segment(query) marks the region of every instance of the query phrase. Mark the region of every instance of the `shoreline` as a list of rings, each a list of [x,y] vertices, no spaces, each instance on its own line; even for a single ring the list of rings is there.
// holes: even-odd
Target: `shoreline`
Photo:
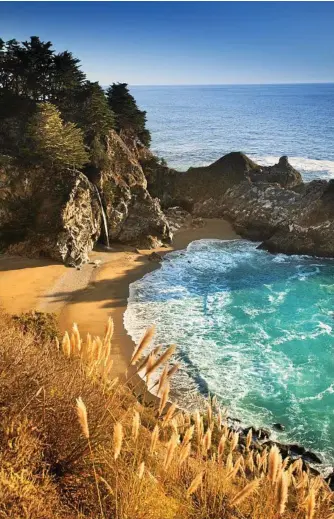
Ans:
[[[199,227],[182,228],[175,232],[173,242],[170,246],[149,250],[139,250],[129,246],[114,245],[108,250],[104,247],[97,247],[90,255],[91,262],[80,269],[68,268],[61,264],[46,260],[0,255],[0,305],[6,312],[13,314],[32,310],[56,313],[61,334],[71,329],[73,322],[77,322],[81,335],[85,336],[88,332],[92,335],[103,335],[107,319],[111,316],[114,321],[114,330],[112,354],[114,365],[114,376],[121,376],[127,368],[135,345],[124,327],[123,315],[126,310],[130,284],[159,267],[160,263],[156,261],[149,261],[147,257],[155,251],[162,256],[169,252],[184,249],[193,241],[203,239],[218,239],[227,240],[239,238],[230,223],[221,219],[203,219],[203,226]]]
[[[109,316],[114,320],[114,332],[112,344],[113,376],[122,378],[127,370],[135,344],[125,328],[123,318],[127,305],[130,284],[159,267],[161,262],[149,261],[148,257],[153,251],[163,256],[170,252],[184,249],[194,240],[209,239],[231,240],[240,238],[227,221],[218,219],[203,219],[203,226],[194,228],[182,228],[175,233],[173,243],[168,247],[162,247],[152,250],[139,250],[129,246],[115,245],[109,251],[104,247],[99,247],[90,254],[91,261],[79,270],[50,261],[10,256],[0,256],[0,307],[11,314],[33,310],[56,313],[61,334],[71,330],[72,324],[76,322],[83,337],[88,333],[102,336]],[[159,399],[154,393],[147,392],[145,381],[136,373],[134,381],[134,390],[138,395],[144,393],[146,402],[156,404]],[[231,427],[242,426],[242,422],[237,418],[229,417]],[[271,437],[272,441],[282,446],[287,445]],[[325,462],[321,468],[328,469]]]

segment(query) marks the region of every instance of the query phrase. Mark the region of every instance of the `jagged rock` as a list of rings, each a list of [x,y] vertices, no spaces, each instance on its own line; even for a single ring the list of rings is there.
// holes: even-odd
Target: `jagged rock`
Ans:
[[[158,198],[152,198],[147,189],[147,182],[142,169],[134,153],[130,151],[118,135],[112,131],[109,136],[107,145],[108,165],[100,174],[96,181],[100,190],[106,211],[109,239],[119,241],[123,243],[130,243],[140,246],[147,246],[151,248],[159,245],[163,242],[170,242],[172,235],[167,220],[161,209]]]
[[[99,206],[93,186],[83,174],[77,171],[69,170],[64,172],[52,173],[45,178],[45,172],[30,172],[29,181],[24,190],[21,179],[9,174],[7,188],[2,187],[2,193],[6,193],[2,198],[2,207],[6,214],[0,224],[0,239],[3,245],[10,254],[23,255],[30,257],[47,257],[60,261],[71,266],[78,266],[88,261],[88,255],[100,234],[101,222],[101,215]]]
[[[305,254],[326,257],[334,257],[334,180],[328,182],[324,181],[320,181],[311,182],[307,187],[306,193],[302,199],[298,211],[291,215],[290,219],[285,221],[285,225],[280,226],[264,243],[261,247],[273,252],[283,252],[289,254]]]
[[[272,166],[266,167],[258,167],[258,169],[253,169],[249,175],[252,182],[262,182],[277,183],[282,187],[290,189],[302,184],[303,180],[301,174],[296,170],[289,164],[287,156],[283,156],[279,160],[278,164]]]
[[[249,178],[249,175],[252,170],[256,170],[259,166],[241,152],[231,152],[208,166],[202,167],[190,168],[185,172],[179,172],[157,163],[152,160],[149,163],[147,160],[142,162],[145,173],[147,175],[149,188],[150,192],[161,199],[164,208],[172,206],[180,206],[187,211],[193,212],[194,205],[209,199],[215,199],[220,196],[230,187]]]

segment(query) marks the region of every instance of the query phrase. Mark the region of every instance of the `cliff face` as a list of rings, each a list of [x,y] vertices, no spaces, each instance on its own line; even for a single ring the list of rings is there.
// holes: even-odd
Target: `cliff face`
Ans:
[[[170,232],[168,223],[162,211],[158,200],[152,198],[147,190],[146,178],[135,156],[115,133],[111,132],[108,141],[108,166],[97,174],[95,185],[81,172],[70,170],[59,172],[51,172],[35,169],[17,168],[10,166],[0,168],[0,248],[12,254],[18,254],[33,257],[48,257],[72,266],[77,266],[88,261],[88,255],[104,230],[102,215],[101,199],[106,214],[107,230],[110,241],[117,241],[138,246],[153,247],[159,245],[164,241],[170,241],[172,236]]]
[[[2,195],[1,199],[2,213],[0,231],[0,240],[2,247],[6,249],[8,253],[22,255],[30,257],[48,257],[72,266],[88,261],[88,255],[100,235],[101,223],[101,215],[97,195],[92,185],[84,175],[77,171],[67,171],[52,174],[46,178],[45,172],[39,171],[28,171],[23,180],[17,172],[15,181],[12,174],[7,175],[7,183],[3,172]]]
[[[159,200],[151,197],[147,189],[147,181],[141,166],[137,160],[135,153],[131,152],[125,144],[115,132],[110,132],[107,145],[108,157],[108,167],[100,173],[97,184],[101,193],[106,212],[109,239],[119,241],[123,243],[132,243],[143,246],[151,247],[171,240],[172,236],[170,232],[168,223],[160,207]]]

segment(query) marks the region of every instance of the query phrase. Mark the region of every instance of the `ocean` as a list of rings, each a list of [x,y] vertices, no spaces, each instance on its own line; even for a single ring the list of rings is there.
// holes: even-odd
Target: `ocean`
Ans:
[[[244,425],[269,427],[278,422],[285,426],[285,431],[272,433],[279,440],[299,443],[321,455],[326,465],[334,465],[334,260],[297,256],[273,255],[256,248],[258,244],[243,240],[199,240],[190,244],[186,250],[169,253],[161,267],[131,285],[127,309],[124,318],[126,328],[134,340],[138,340],[147,326],[154,322],[157,326],[156,343],[176,343],[182,368],[175,379],[175,388],[181,405],[189,405],[197,392],[215,394],[231,416],[241,419]],[[261,163],[273,163],[280,155],[287,154],[293,165],[303,173],[305,179],[334,177],[333,121],[334,85],[285,85],[281,86],[216,87],[143,87],[133,92],[141,107],[147,109],[153,149],[175,167],[184,170],[191,166],[206,164],[233,150],[241,150]]]
[[[230,151],[242,151],[255,160],[264,165],[274,164],[281,155],[288,155],[291,164],[301,172],[306,180],[334,177],[334,84],[295,84],[293,85],[254,85],[172,86],[132,87],[131,91],[141,108],[147,111],[147,125],[152,135],[152,150],[159,156],[165,158],[170,166],[184,171],[192,166],[208,165]]]

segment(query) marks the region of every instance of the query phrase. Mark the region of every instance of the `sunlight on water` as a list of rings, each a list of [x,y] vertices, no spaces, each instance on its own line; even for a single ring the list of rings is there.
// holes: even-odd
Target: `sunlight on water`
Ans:
[[[279,439],[298,442],[322,454],[329,462],[334,459],[334,261],[305,257],[274,255],[257,249],[257,244],[242,240],[227,241],[213,240],[202,240],[191,243],[186,251],[169,253],[160,269],[148,274],[142,279],[132,284],[128,306],[125,316],[125,325],[133,338],[138,339],[148,323],[156,323],[158,331],[157,342],[176,343],[184,369],[180,376],[179,386],[188,383],[190,390],[194,387],[217,394],[224,405],[228,406],[230,415],[241,418],[247,424],[270,427],[275,422],[284,423],[286,430]]]

